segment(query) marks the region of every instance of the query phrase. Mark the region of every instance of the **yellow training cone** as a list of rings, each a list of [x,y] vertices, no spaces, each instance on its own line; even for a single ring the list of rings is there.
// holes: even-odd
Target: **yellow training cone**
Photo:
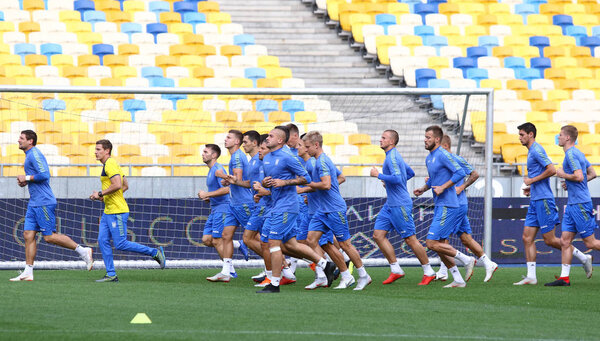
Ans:
[[[133,324],[151,324],[152,322],[149,318],[145,313],[137,313],[130,323]]]

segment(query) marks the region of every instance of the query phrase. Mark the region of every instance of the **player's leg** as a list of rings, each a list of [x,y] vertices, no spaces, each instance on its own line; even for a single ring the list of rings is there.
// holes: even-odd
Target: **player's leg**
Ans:
[[[575,232],[563,231],[560,239],[561,245],[561,275],[555,281],[551,282],[545,284],[545,286],[570,286],[570,279],[569,279],[571,264],[573,256],[572,249],[572,243],[574,238],[576,234]]]
[[[232,261],[233,253],[233,236],[237,227],[238,226],[232,225],[226,226],[223,229],[221,240],[223,261],[227,264],[228,268],[226,269],[228,273],[231,272],[230,269]]]
[[[308,222],[306,239],[306,243],[311,249],[315,251],[320,258],[325,257],[325,250],[318,244],[325,234],[330,233],[330,231],[323,220],[323,213],[317,213],[312,216]],[[327,287],[331,285],[334,279],[334,276],[327,276],[325,273],[323,268],[319,267],[313,262],[314,266],[310,266],[315,272],[315,280],[304,289],[311,290],[321,287]],[[300,234],[302,238],[304,236]]]
[[[540,227],[530,226],[525,226],[524,228],[522,237],[524,246],[526,261],[527,271],[527,275],[521,281],[514,283],[515,285],[532,284],[537,284],[536,269],[536,262],[537,252],[535,244],[535,238]]]
[[[262,251],[259,239],[258,237],[259,233],[260,232],[256,231],[245,229],[243,235],[243,240],[246,246],[256,253],[258,255],[262,257]]]
[[[25,242],[26,265],[22,273],[15,277],[10,279],[10,281],[33,281],[34,278],[33,273],[33,268],[35,257],[37,250],[37,244],[35,239],[37,232],[33,230],[25,230],[23,234]]]
[[[460,234],[460,238],[463,245],[470,249],[478,258],[478,264],[480,264],[485,268],[486,272],[486,277],[484,278],[484,282],[488,282],[492,277],[494,273],[497,269],[498,265],[494,262],[485,254],[481,245],[477,241],[473,239],[470,233],[465,232]]]
[[[390,274],[387,279],[383,281],[383,284],[390,284],[405,276],[404,272],[398,263],[395,253],[395,251],[387,236],[388,232],[393,228],[390,209],[386,203],[378,214],[374,225],[373,238],[390,266]]]
[[[230,269],[230,264],[226,263],[223,254],[223,245],[222,236],[226,219],[227,213],[223,212],[218,214],[218,216],[213,220],[212,225],[212,241],[213,245],[219,254],[223,262],[222,270],[218,273],[213,276],[206,277],[207,280],[213,282],[229,282],[232,276]]]
[[[112,224],[109,226],[113,240],[114,246],[118,250],[143,254],[152,257],[159,265],[161,269],[164,269],[166,265],[166,259],[163,247],[155,248],[151,248],[145,245],[130,241],[127,240],[127,221],[130,213],[122,213],[120,214],[115,214],[114,216],[116,224]]]
[[[113,255],[111,241],[111,231],[108,224],[112,224],[113,219],[112,215],[103,214],[100,220],[99,229],[98,242],[99,246],[105,266],[106,270],[106,275],[102,278],[96,281],[99,282],[117,282],[118,280],[115,270],[114,265]]]

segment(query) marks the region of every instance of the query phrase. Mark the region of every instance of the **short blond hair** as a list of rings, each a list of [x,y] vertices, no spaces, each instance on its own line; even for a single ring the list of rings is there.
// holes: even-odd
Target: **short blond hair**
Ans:
[[[308,141],[313,143],[318,142],[321,147],[323,146],[323,138],[319,131],[309,131],[304,137],[304,141]]]

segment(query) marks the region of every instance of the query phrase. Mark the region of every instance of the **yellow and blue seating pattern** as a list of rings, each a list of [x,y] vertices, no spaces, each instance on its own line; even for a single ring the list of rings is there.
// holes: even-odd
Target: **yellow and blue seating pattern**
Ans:
[[[78,86],[189,87],[233,88],[240,87],[304,87],[303,80],[292,77],[291,69],[280,66],[278,57],[268,55],[266,47],[255,44],[253,35],[244,34],[243,26],[231,22],[230,15],[219,10],[219,4],[213,1],[21,0],[3,0],[0,4],[0,84]],[[206,142],[223,145],[224,133],[229,129],[255,129],[264,133],[275,124],[294,121],[304,129],[322,129],[329,132],[325,137],[338,163],[361,159],[361,150],[370,140],[367,135],[357,133],[357,125],[344,121],[343,114],[331,110],[330,103],[310,96],[226,96],[57,94],[3,93],[0,102],[0,142],[3,164],[23,163],[23,153],[15,146],[18,133],[25,129],[33,129],[39,134],[39,145],[51,164],[75,166],[53,168],[54,175],[75,176],[88,174],[83,164],[94,164],[93,149],[96,139],[109,138],[115,146],[114,153],[122,164],[145,164],[145,167],[124,167],[130,175],[205,175],[207,167],[184,167],[190,164],[202,164],[201,149]],[[18,174],[23,167],[3,166],[3,176]],[[226,164],[229,157],[225,151],[219,161]],[[91,175],[97,175],[99,168],[90,168]]]
[[[363,44],[364,54],[376,59],[381,66],[387,66],[395,76],[403,78],[408,87],[495,88],[494,152],[500,154],[506,163],[523,162],[527,151],[518,142],[516,125],[527,121],[533,122],[539,129],[538,141],[542,142],[555,162],[561,162],[564,154],[555,143],[555,135],[563,124],[575,124],[579,129],[584,151],[593,163],[600,162],[600,141],[596,136],[600,131],[600,6],[597,1],[543,0],[476,1],[448,0],[401,0],[397,1],[377,0],[327,0],[317,1],[317,5],[327,12],[330,20],[338,21],[340,29],[350,32],[354,43]],[[485,142],[485,117],[482,106],[470,105],[467,126],[472,132],[476,141]],[[435,109],[444,110],[448,118],[457,121],[465,102],[456,103],[454,96],[430,96]]]

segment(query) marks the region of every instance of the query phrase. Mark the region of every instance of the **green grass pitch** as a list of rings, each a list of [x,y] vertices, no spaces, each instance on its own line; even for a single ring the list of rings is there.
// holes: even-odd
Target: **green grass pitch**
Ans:
[[[466,289],[445,289],[437,281],[426,287],[416,286],[422,275],[421,268],[405,268],[407,276],[391,285],[382,286],[381,282],[389,273],[389,268],[368,268],[374,282],[363,291],[322,289],[307,291],[302,288],[313,280],[313,272],[305,268],[297,269],[298,283],[282,287],[281,294],[258,295],[250,278],[258,269],[238,269],[239,278],[229,283],[209,283],[204,278],[217,273],[218,269],[119,270],[120,283],[94,283],[104,271],[35,271],[35,282],[8,282],[9,278],[16,275],[16,271],[1,271],[0,291],[2,295],[0,314],[0,340],[117,340],[207,340],[345,340],[372,339],[457,340],[551,340],[598,339],[600,330],[600,283],[598,279],[587,280],[579,266],[572,269],[572,287],[544,288],[543,283],[553,280],[560,267],[539,267],[537,286],[515,287],[512,282],[519,280],[525,268],[500,268],[490,283],[482,283],[484,272],[479,266]],[[140,311],[148,315],[153,324],[130,324],[131,319]]]

